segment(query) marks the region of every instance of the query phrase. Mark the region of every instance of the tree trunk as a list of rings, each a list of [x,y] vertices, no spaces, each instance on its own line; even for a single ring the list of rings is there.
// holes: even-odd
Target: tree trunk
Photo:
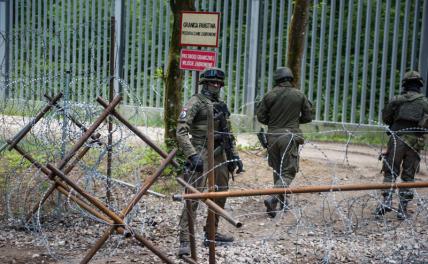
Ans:
[[[294,79],[293,83],[297,88],[300,80],[300,75],[301,63],[304,47],[305,37],[307,33],[307,27],[309,16],[309,12],[310,0],[296,0],[288,37],[289,41],[288,46],[288,59],[287,57],[288,66],[292,71],[294,75]]]
[[[168,149],[173,148],[177,146],[176,135],[176,129],[178,116],[182,107],[181,103],[182,95],[183,71],[179,69],[179,59],[181,48],[179,45],[180,23],[180,11],[195,11],[195,4],[194,0],[171,0],[170,5],[174,18],[169,53],[167,70],[165,76],[164,108],[164,134],[165,136],[164,141]]]

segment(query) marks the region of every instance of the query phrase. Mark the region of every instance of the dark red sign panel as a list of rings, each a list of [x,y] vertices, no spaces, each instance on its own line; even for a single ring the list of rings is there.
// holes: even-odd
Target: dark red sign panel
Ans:
[[[210,67],[216,67],[217,53],[214,51],[191,50],[186,49],[182,49],[181,51],[180,58],[180,69],[185,70],[190,70],[203,71],[205,68]]]

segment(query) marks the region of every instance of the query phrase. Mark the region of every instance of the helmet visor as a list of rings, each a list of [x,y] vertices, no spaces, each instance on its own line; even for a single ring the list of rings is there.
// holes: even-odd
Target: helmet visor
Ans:
[[[213,70],[208,70],[203,73],[203,78],[212,79],[224,79],[225,77],[225,73],[219,70],[211,69]]]

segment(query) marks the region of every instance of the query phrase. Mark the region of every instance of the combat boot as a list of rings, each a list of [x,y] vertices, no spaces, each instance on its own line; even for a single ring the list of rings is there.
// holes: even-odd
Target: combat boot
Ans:
[[[397,219],[401,220],[405,220],[405,219],[409,218],[409,213],[408,215],[407,209],[408,201],[400,201],[399,206],[397,213]]]
[[[185,255],[189,256],[190,254],[190,243],[186,241],[181,241],[180,244],[178,252],[178,257],[180,257],[180,258]]]
[[[383,202],[378,205],[374,212],[375,215],[378,216],[384,215],[386,213],[391,211],[392,209],[392,194],[387,194],[389,195],[385,195],[384,198]]]
[[[234,241],[234,238],[231,236],[230,236],[216,232],[215,237],[215,242],[220,244],[225,243],[230,243]],[[206,231],[204,241],[203,243],[205,247],[209,246],[209,242],[210,242],[208,238],[208,234]]]
[[[278,201],[278,199],[276,197],[272,196],[264,200],[264,204],[266,207],[266,211],[268,215],[272,218],[274,218],[276,215],[276,209]]]

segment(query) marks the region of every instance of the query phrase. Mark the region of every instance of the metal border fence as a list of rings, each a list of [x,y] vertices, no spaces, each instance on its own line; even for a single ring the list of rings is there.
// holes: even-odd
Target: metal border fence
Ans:
[[[26,100],[40,100],[46,91],[56,92],[69,86],[71,100],[87,104],[99,95],[107,96],[109,78],[110,16],[115,16],[117,21],[116,71],[115,78],[119,79],[118,89],[124,96],[124,104],[146,107],[161,108],[163,100],[163,83],[160,77],[166,69],[172,21],[172,14],[167,0],[102,0],[96,1],[74,0],[0,0],[0,47],[2,95],[7,98]],[[408,69],[417,69],[428,78],[428,20],[427,1],[419,0],[333,0],[329,1],[313,0],[302,63],[300,88],[315,105],[317,121],[377,125],[381,119],[381,110],[390,97],[400,92],[400,78]],[[218,66],[226,70],[227,78],[222,95],[234,114],[252,115],[257,101],[273,86],[272,76],[275,68],[287,64],[288,30],[293,12],[293,0],[195,0],[196,10],[221,12],[220,46],[216,49],[203,48],[218,51]],[[195,91],[195,72],[186,71],[183,87],[185,102]]]

